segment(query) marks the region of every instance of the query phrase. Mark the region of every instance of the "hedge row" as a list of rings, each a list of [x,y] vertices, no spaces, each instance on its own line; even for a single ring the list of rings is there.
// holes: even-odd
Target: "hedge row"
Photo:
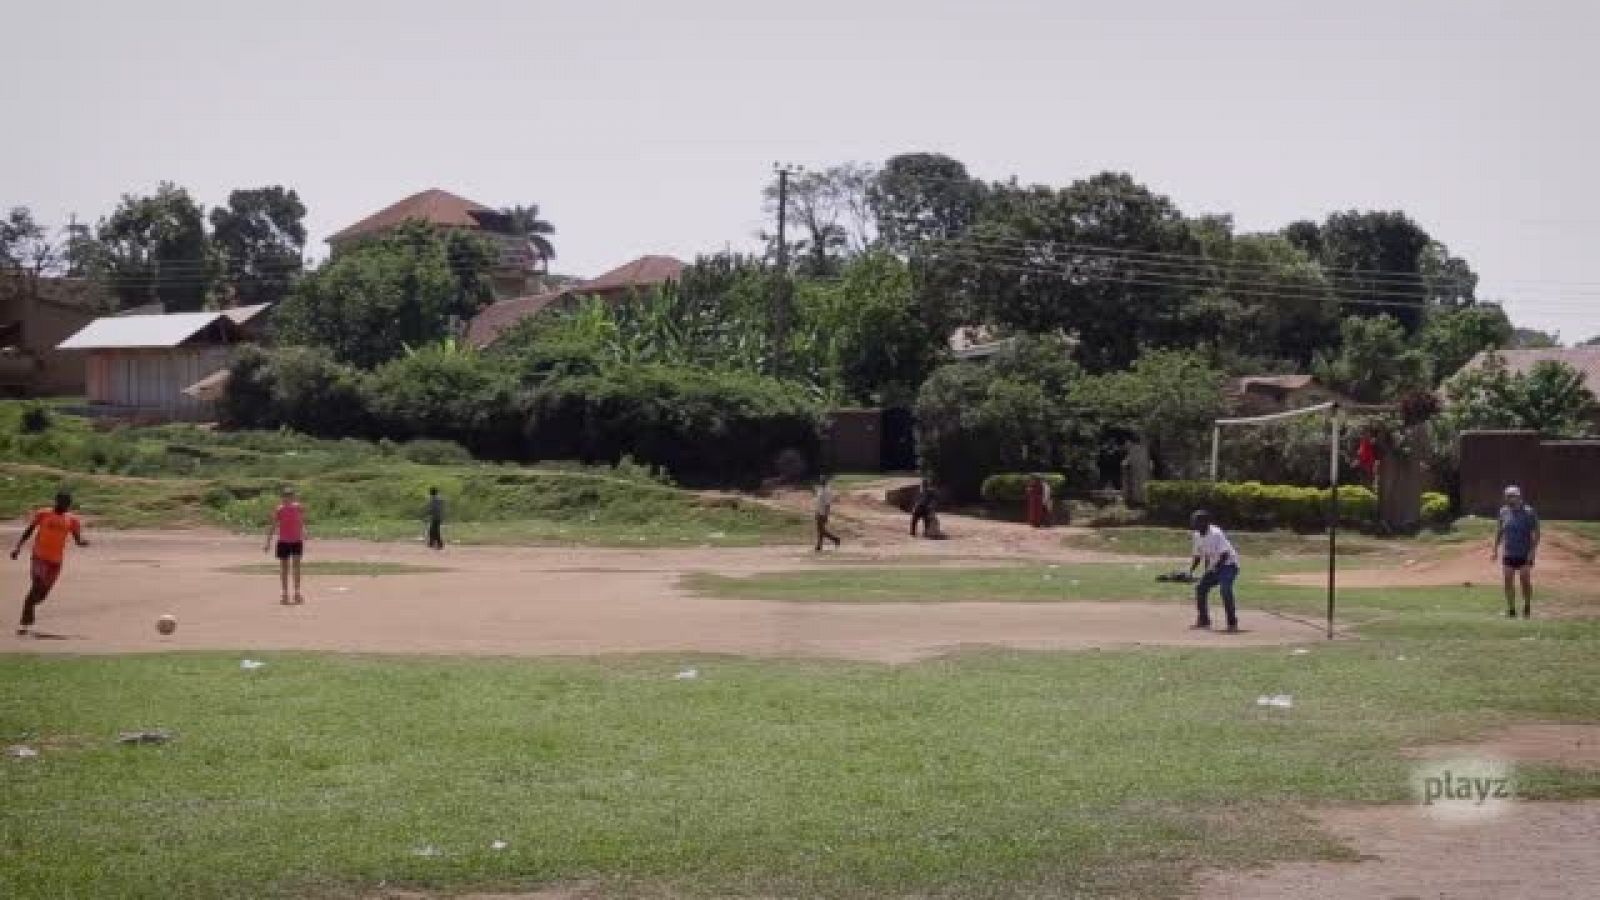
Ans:
[[[1029,473],[1001,473],[990,476],[983,481],[981,488],[981,496],[987,503],[999,505],[1020,505],[1025,502],[1026,488],[1033,475]],[[1058,501],[1063,498],[1066,485],[1066,476],[1054,473],[1048,473],[1042,475],[1050,490],[1052,499]]]
[[[289,429],[319,437],[453,441],[484,458],[529,462],[556,459],[613,464],[625,457],[666,470],[673,478],[690,483],[739,484],[758,480],[771,472],[777,457],[787,449],[815,461],[819,445],[817,408],[801,388],[772,379],[668,366],[636,366],[584,372],[541,371],[536,378],[504,358],[440,350],[422,351],[365,372],[340,365],[322,352],[295,347],[269,351],[246,347],[234,361],[228,388],[218,408],[223,426],[238,429]]]
[[[1302,531],[1314,531],[1327,527],[1331,493],[1328,489],[1246,482],[1242,483],[1156,481],[1147,486],[1148,513],[1155,519],[1174,524],[1186,524],[1194,510],[1205,509],[1225,525],[1250,528],[1285,528]],[[1365,530],[1378,524],[1378,497],[1372,490],[1360,486],[1341,486],[1339,490],[1340,525]],[[1444,494],[1428,493],[1423,496],[1423,523],[1436,528],[1448,525],[1451,518],[1450,502]]]

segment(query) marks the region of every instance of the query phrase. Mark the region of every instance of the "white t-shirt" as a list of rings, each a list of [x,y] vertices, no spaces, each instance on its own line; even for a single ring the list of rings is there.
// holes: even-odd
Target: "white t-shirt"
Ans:
[[[816,515],[827,516],[831,514],[831,507],[834,501],[834,492],[830,485],[825,484],[818,487],[816,491],[814,510]]]
[[[1193,555],[1201,558],[1205,570],[1209,571],[1217,566],[1224,556],[1232,563],[1237,565],[1240,561],[1236,550],[1221,528],[1212,524],[1204,535],[1197,533],[1193,535]]]

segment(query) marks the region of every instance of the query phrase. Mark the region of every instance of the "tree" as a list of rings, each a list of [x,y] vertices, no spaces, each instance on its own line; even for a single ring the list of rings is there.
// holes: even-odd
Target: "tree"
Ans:
[[[102,273],[124,308],[158,301],[167,312],[202,310],[214,283],[218,266],[206,236],[204,213],[185,190],[169,182],[162,182],[153,196],[125,195],[111,216],[100,221],[97,231]]]
[[[1444,418],[1451,432],[1473,429],[1529,429],[1554,437],[1575,437],[1587,434],[1596,408],[1596,397],[1586,386],[1582,373],[1562,362],[1551,360],[1540,361],[1527,373],[1511,372],[1500,354],[1491,354],[1483,365],[1462,372],[1447,382],[1445,388],[1448,401]]]
[[[1198,292],[1196,271],[1171,269],[1162,260],[1170,256],[1196,256],[1200,245],[1172,200],[1149,190],[1124,173],[1105,172],[1060,190],[1006,186],[991,188],[981,218],[964,240],[954,242],[947,258],[967,273],[964,288],[971,293],[973,307],[993,324],[1030,333],[1068,333],[1078,340],[1078,359],[1094,372],[1123,368],[1137,358],[1143,346],[1172,346],[1191,342],[1182,314],[1185,301]]]
[[[1429,358],[1436,383],[1451,377],[1480,352],[1508,346],[1512,336],[1512,325],[1501,307],[1484,305],[1437,309],[1431,312],[1419,338],[1420,345]]]
[[[935,153],[907,153],[889,159],[868,187],[867,201],[876,220],[876,230],[886,246],[894,252],[907,255],[931,242],[951,240],[964,234],[976,218],[983,191],[981,184],[970,177],[964,164],[950,157]]]
[[[1559,334],[1546,332],[1529,328],[1514,328],[1509,345],[1510,348],[1525,349],[1557,348],[1561,346]]]
[[[442,235],[422,223],[409,223],[382,237],[368,240],[338,254],[316,270],[300,279],[273,319],[278,341],[327,348],[340,361],[367,369],[405,354],[406,348],[439,342],[491,300],[488,277],[496,251],[483,237],[461,231]]]
[[[62,248],[50,239],[45,228],[36,222],[30,209],[21,206],[12,208],[4,219],[0,219],[0,276],[18,281],[26,292],[37,294],[39,277],[56,272],[63,262]]]
[[[1600,346],[1600,335],[1597,335],[1576,345],[1580,347],[1591,347]]]
[[[249,190],[236,190],[230,194],[227,205],[211,209],[210,216],[214,243],[220,256],[225,276],[237,305],[280,302],[303,268],[302,255],[307,235],[303,222],[306,211],[296,192],[279,186]]]
[[[846,259],[862,252],[874,241],[873,225],[867,197],[877,173],[869,166],[859,163],[845,163],[820,171],[803,171],[789,176],[786,194],[788,224],[799,237],[791,241],[791,247],[799,261],[799,270],[802,275],[821,277],[836,275]],[[775,178],[763,191],[768,215],[776,215],[779,187]]]
[[[1339,306],[1318,263],[1292,241],[1280,234],[1231,234],[1231,221],[1219,216],[1190,220],[1190,226],[1208,263],[1194,267],[1200,293],[1191,296],[1182,309],[1183,330],[1194,345],[1209,347],[1214,364],[1242,374],[1301,369],[1310,364],[1316,352],[1338,341]]]
[[[879,250],[850,261],[837,281],[801,283],[799,292],[797,342],[808,342],[814,350],[810,356],[823,363],[817,379],[835,389],[842,402],[904,406],[913,401],[918,387],[940,360],[944,346],[918,316],[910,271],[905,261]],[[792,358],[807,359],[803,347],[797,347]]]
[[[541,211],[537,202],[523,206],[505,207],[501,211],[505,219],[503,227],[506,234],[526,239],[533,249],[541,272],[548,273],[550,261],[556,258],[556,252],[551,238],[557,233],[553,224],[541,217]]]
[[[1341,298],[1348,302],[1348,312],[1363,316],[1389,315],[1401,324],[1409,335],[1420,327],[1432,292],[1425,279],[1424,262],[1434,244],[1430,235],[1402,212],[1351,211],[1332,213],[1320,226],[1309,222],[1295,222],[1285,230],[1285,237],[1318,260]],[[1433,276],[1437,289],[1451,296],[1461,296],[1460,289],[1445,290],[1444,279],[1467,264],[1434,251]]]
[[[1408,343],[1405,332],[1399,321],[1387,314],[1374,317],[1350,316],[1341,325],[1341,344],[1335,356],[1319,356],[1314,368],[1323,383],[1360,401],[1374,403],[1392,400],[1409,391],[1425,389],[1430,383],[1429,361],[1424,352]]]
[[[1102,432],[1103,441],[1109,435],[1131,432],[1142,435],[1165,476],[1196,477],[1204,455],[1205,441],[1213,422],[1223,414],[1223,373],[1212,367],[1204,357],[1193,352],[1177,350],[1151,350],[1140,356],[1129,369],[1083,380],[1073,388],[1071,400],[1084,414],[1094,417]]]

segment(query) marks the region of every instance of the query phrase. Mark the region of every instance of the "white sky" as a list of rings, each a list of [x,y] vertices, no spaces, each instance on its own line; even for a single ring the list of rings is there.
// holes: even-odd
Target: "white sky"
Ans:
[[[0,206],[30,205],[51,224],[108,213],[120,194],[172,179],[214,205],[232,188],[281,183],[300,191],[314,240],[414,191],[437,186],[494,206],[537,201],[557,227],[558,270],[588,276],[647,251],[680,255],[749,245],[762,222],[760,191],[775,160],[817,166],[914,150],[940,150],[963,160],[977,176],[1062,184],[1107,168],[1125,170],[1193,213],[1231,211],[1242,229],[1263,229],[1342,208],[1403,208],[1479,271],[1482,297],[1504,300],[1518,324],[1558,330],[1568,341],[1600,334],[1600,182],[1593,174],[1600,157],[1600,3],[1460,0],[1344,0],[1335,10],[1295,0],[1122,2],[1062,0],[816,0],[797,8],[744,0],[511,0],[279,0],[275,3],[0,1],[7,59],[0,94]]]

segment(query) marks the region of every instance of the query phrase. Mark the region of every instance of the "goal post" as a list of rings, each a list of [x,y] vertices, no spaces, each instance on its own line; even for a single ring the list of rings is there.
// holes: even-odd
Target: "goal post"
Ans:
[[[1327,402],[1319,404],[1265,415],[1214,420],[1211,441],[1210,479],[1214,484],[1219,478],[1222,427],[1227,426],[1262,424],[1307,415],[1327,413],[1329,422],[1329,487],[1328,553],[1326,633],[1328,639],[1334,639],[1337,572],[1337,540],[1339,521],[1339,500],[1340,480],[1339,451],[1344,415],[1338,402]]]

